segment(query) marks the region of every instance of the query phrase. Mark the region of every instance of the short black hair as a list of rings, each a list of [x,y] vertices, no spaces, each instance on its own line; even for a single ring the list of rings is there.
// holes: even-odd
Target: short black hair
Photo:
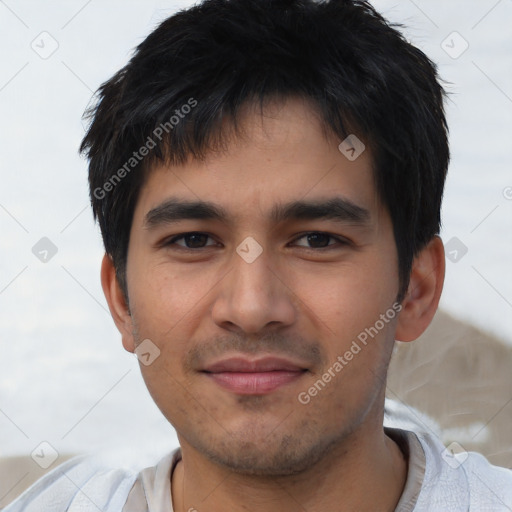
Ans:
[[[399,265],[399,301],[403,299],[407,290],[413,258],[441,229],[440,213],[444,184],[449,161],[448,132],[443,103],[447,93],[441,85],[436,66],[421,50],[408,42],[400,32],[402,25],[389,23],[365,0],[205,0],[166,19],[138,46],[129,63],[98,88],[96,104],[84,114],[92,121],[79,149],[88,156],[90,195],[94,216],[99,222],[106,252],[112,257],[119,282],[126,297],[126,260],[134,209],[146,176],[157,160],[177,165],[191,158],[203,159],[208,152],[221,146],[226,135],[224,126],[236,127],[244,105],[297,97],[308,101],[319,114],[323,130],[343,139],[352,132],[372,149],[376,190],[392,220]]]

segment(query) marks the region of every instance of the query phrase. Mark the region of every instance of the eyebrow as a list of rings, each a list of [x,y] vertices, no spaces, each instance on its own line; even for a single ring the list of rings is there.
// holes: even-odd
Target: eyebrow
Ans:
[[[368,225],[371,217],[370,211],[343,197],[333,197],[325,200],[297,200],[282,204],[274,205],[269,216],[270,221],[277,224],[285,221],[296,220],[332,220],[342,223],[349,223],[359,225]],[[227,224],[230,217],[227,211],[221,206],[208,201],[193,201],[176,198],[170,198],[150,211],[145,215],[144,228],[151,229],[166,224],[170,224],[185,220],[216,220]]]

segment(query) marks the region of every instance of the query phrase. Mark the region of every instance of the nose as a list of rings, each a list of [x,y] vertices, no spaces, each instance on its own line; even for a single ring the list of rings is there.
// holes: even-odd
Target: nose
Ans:
[[[296,309],[292,299],[294,295],[287,278],[271,260],[264,251],[252,262],[247,261],[235,252],[232,259],[232,268],[219,283],[218,294],[212,309],[212,316],[215,323],[225,329],[251,334],[258,333],[270,329],[279,329],[293,324],[296,318]]]

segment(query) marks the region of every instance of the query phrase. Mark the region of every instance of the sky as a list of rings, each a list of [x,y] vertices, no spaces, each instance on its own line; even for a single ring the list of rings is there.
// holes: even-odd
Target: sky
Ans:
[[[153,403],[143,383],[135,356],[124,351],[107,308],[99,282],[99,267],[103,252],[99,230],[93,221],[89,205],[86,161],[77,154],[84,131],[82,115],[98,86],[125,64],[134,48],[161,21],[178,9],[192,4],[185,1],[68,0],[47,2],[0,0],[0,37],[2,61],[0,80],[0,336],[0,455],[31,453],[42,442],[49,442],[58,453],[102,449],[116,444],[131,443],[152,454],[177,444],[174,431]],[[447,247],[447,268],[441,308],[498,336],[512,346],[512,93],[512,2],[508,0],[403,0],[399,1],[379,0],[372,3],[388,20],[405,24],[404,35],[436,62],[450,97],[447,107],[452,157],[444,196],[442,237]]]

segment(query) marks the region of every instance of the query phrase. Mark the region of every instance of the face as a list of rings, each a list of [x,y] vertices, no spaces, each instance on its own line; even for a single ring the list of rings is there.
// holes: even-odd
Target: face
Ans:
[[[231,137],[225,152],[212,153],[204,162],[190,160],[186,165],[155,167],[140,193],[133,220],[127,262],[127,281],[133,336],[123,341],[129,351],[148,338],[161,352],[151,364],[141,364],[142,375],[156,404],[178,433],[181,447],[238,472],[247,474],[278,475],[297,473],[379,425],[377,419],[399,310],[394,302],[398,292],[398,261],[390,218],[375,194],[370,149],[366,149],[353,161],[338,149],[339,140],[325,138],[314,112],[297,99],[267,109],[264,117],[248,109],[243,121],[244,137]],[[209,203],[187,207],[184,202]]]

